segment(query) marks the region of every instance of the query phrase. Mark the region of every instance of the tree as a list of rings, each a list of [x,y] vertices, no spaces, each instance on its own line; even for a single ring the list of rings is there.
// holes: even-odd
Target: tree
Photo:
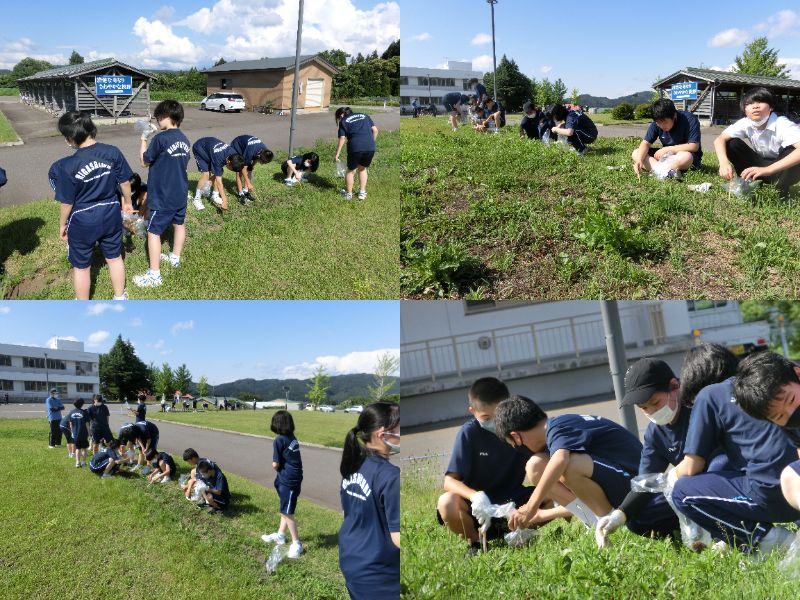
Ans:
[[[157,373],[157,375],[154,381],[154,391],[158,394],[163,396],[172,395],[175,390],[174,375],[172,370],[169,364],[165,362]]]
[[[327,394],[330,387],[330,377],[326,372],[324,366],[319,366],[314,373],[310,383],[308,385],[306,396],[316,410],[327,398]]]
[[[201,376],[197,386],[197,392],[198,396],[204,397],[208,395],[208,384],[205,375]]]
[[[530,97],[532,83],[530,79],[520,71],[515,61],[503,55],[497,67],[497,85],[498,89],[497,98],[507,111],[518,111]],[[484,74],[484,80],[488,95],[494,97],[494,77],[492,72]]]
[[[100,354],[100,385],[102,393],[111,397],[125,400],[133,397],[142,389],[149,390],[152,386],[149,369],[137,356],[131,343],[122,339],[120,334],[107,354]]]
[[[220,57],[213,65],[214,67],[226,64],[224,57]]]
[[[32,75],[40,71],[52,68],[54,66],[47,61],[39,60],[28,57],[22,60],[14,66],[8,80],[11,82],[12,86],[16,86],[19,79]]]
[[[579,104],[579,93],[577,88],[573,88],[572,90],[571,97],[571,104],[574,106]]]
[[[768,47],[768,39],[765,37],[758,37],[746,46],[741,56],[735,57],[735,66],[734,71],[739,73],[783,78],[788,79],[790,72],[786,65],[782,65],[778,64],[778,51]]]
[[[80,64],[84,64],[84,57],[80,55],[77,51],[73,50],[72,53],[69,58],[69,64],[72,65]]]
[[[336,49],[334,50],[326,50],[319,53],[319,56],[325,60],[338,68],[343,68],[347,66],[347,58],[351,55],[340,49]]]
[[[174,377],[175,388],[183,393],[188,393],[191,383],[191,374],[185,364],[183,364],[175,370]]]
[[[400,57],[400,40],[398,39],[390,44],[381,56],[381,59],[387,60],[393,57]]]
[[[553,87],[554,103],[563,103],[565,99],[567,92],[567,87],[563,81],[559,78],[554,82]]]
[[[395,384],[395,380],[388,380],[392,373],[396,372],[399,367],[399,358],[395,356],[390,352],[386,352],[379,357],[376,364],[374,373],[375,385],[368,388],[373,401],[376,402],[383,399],[388,391],[393,388]]]
[[[791,356],[789,358],[800,356],[800,302],[787,300],[769,302],[765,301],[748,300],[740,303],[742,315],[745,321],[766,320],[771,324],[771,349],[782,354],[782,346],[779,334],[779,316],[783,314],[787,340]]]
[[[543,78],[538,84],[536,92],[536,104],[541,107],[544,107],[554,103],[554,96],[553,85],[547,78]]]

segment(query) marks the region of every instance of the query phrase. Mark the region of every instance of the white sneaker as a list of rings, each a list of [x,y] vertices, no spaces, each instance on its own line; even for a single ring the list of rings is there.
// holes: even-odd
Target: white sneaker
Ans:
[[[295,185],[295,180],[292,178],[286,178],[284,181],[285,185],[291,187],[294,185]]]
[[[302,545],[299,540],[292,543],[289,548],[287,556],[289,558],[298,558],[302,553],[303,555],[303,550]]]
[[[171,477],[167,476],[163,478],[162,478],[160,482],[162,483],[166,483],[172,481]]]
[[[216,205],[217,207],[221,207],[223,204],[223,202],[220,196],[215,194],[216,195],[212,195],[210,199],[212,203]]]
[[[163,280],[160,274],[156,275],[149,270],[144,274],[133,277],[133,283],[139,287],[157,287],[163,284]]]
[[[81,466],[81,465],[80,461],[77,461],[75,465],[76,468],[80,468]]]
[[[358,199],[361,200],[365,200],[367,197],[367,192],[363,190],[362,190],[358,192]]]
[[[270,543],[285,544],[285,535],[277,532],[270,534],[265,534],[260,537],[266,543]]]
[[[203,204],[202,200],[198,198],[194,198],[192,201],[193,206],[198,210],[204,210],[205,206]]]
[[[352,200],[352,193],[345,191],[347,190],[342,190],[341,189],[340,194],[345,200]]]
[[[162,253],[161,252],[160,257],[161,262],[167,262],[174,268],[180,267],[180,258],[171,253],[170,254]]]

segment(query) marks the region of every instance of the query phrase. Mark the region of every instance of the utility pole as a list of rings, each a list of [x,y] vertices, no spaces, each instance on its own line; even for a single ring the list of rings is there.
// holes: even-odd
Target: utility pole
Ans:
[[[293,155],[293,149],[295,126],[297,101],[299,82],[302,33],[303,15],[304,0],[299,0],[299,12],[297,32],[294,77],[292,92],[289,145],[288,151],[290,159]]]
[[[618,405],[623,426],[639,439],[637,423],[633,406],[622,406],[622,400],[624,396],[624,379],[627,363],[618,306],[616,301],[601,301],[601,309],[610,369],[616,400]]]
[[[496,69],[497,69],[496,62],[495,33],[494,5],[499,1],[497,0],[487,0],[491,7],[492,35],[493,61],[493,76],[494,80],[493,89],[493,98],[495,102],[497,102],[498,92],[497,92]]]

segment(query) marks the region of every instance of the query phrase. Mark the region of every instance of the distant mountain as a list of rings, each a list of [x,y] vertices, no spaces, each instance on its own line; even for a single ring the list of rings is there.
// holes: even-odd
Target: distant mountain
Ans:
[[[649,103],[652,96],[652,91],[641,91],[634,94],[612,99],[605,97],[597,97],[587,94],[578,95],[578,103],[583,106],[587,106],[593,108],[611,108],[623,102],[627,102],[635,106],[644,103]]]
[[[265,401],[285,398],[283,386],[289,387],[289,399],[299,401],[304,400],[311,380],[288,379],[284,380],[276,379],[257,380],[253,379],[243,379],[214,386],[213,393],[220,396],[238,396],[242,393],[256,394]],[[331,376],[328,397],[332,404],[337,404],[354,397],[365,397],[369,396],[368,386],[374,385],[374,377],[370,374],[352,374],[348,375]],[[388,394],[395,394],[399,393],[397,378],[391,377],[395,384]],[[191,385],[191,393],[196,393],[196,382]]]

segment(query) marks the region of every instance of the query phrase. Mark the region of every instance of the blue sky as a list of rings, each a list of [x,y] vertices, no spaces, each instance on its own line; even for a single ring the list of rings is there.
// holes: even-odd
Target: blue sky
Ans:
[[[211,66],[218,57],[242,60],[293,55],[295,51],[298,0],[181,0],[169,2],[124,2],[112,3],[90,0],[70,4],[54,0],[41,0],[31,9],[20,3],[4,10],[0,28],[0,68],[10,68],[25,56],[43,59],[55,64],[65,64],[72,50],[77,50],[87,61],[112,56],[137,66],[156,69]],[[376,0],[311,0],[305,2],[302,53],[312,53],[331,48],[341,48],[353,54],[370,52],[375,48],[380,53],[400,35],[400,9],[397,1],[383,2]]]
[[[75,339],[84,342],[86,351],[106,353],[119,334],[133,343],[140,358],[147,363],[169,363],[173,368],[185,362],[196,381],[202,374],[215,384],[248,377],[256,379],[294,377],[305,378],[320,364],[333,374],[372,372],[376,357],[384,352],[399,353],[399,303],[395,301],[242,301],[133,301],[118,303],[59,301],[0,301],[0,342],[47,347],[55,337]]]
[[[562,79],[570,91],[575,87],[582,93],[613,97],[648,89],[657,76],[665,76],[687,66],[727,69],[752,38],[765,35],[792,68],[794,78],[800,79],[800,10],[794,2],[768,0],[748,4],[738,0],[730,2],[695,2],[688,6],[672,3],[663,3],[664,16],[651,17],[660,4],[613,0],[602,2],[571,2],[554,16],[548,7],[559,5],[521,0],[500,0],[495,6],[497,60],[504,54],[515,60],[525,74],[537,78]],[[477,70],[492,70],[491,21],[489,5],[481,0],[453,4],[418,0],[403,0],[403,10],[401,66],[437,68],[448,60],[473,60]]]

